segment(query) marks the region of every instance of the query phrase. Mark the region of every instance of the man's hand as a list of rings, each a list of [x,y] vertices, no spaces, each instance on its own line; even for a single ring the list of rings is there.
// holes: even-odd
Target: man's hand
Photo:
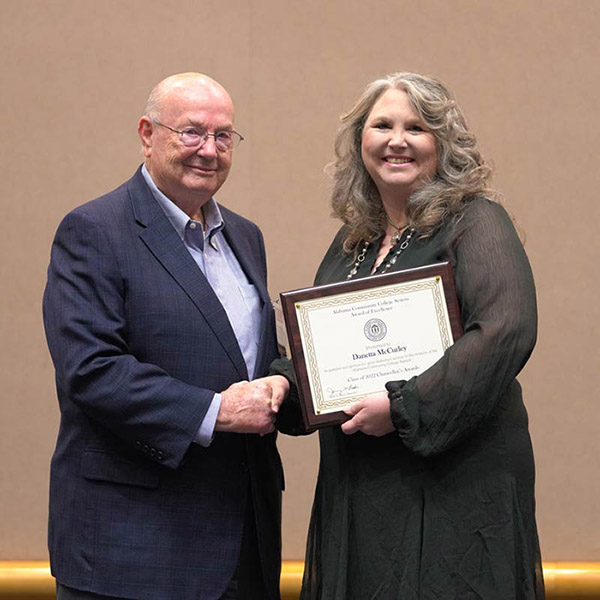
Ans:
[[[277,375],[249,382],[245,381],[235,383],[221,393],[221,404],[215,426],[215,431],[224,431],[240,433],[256,433],[262,435],[268,434],[274,430],[275,416],[289,389],[289,382],[283,377]]]
[[[390,407],[390,402],[387,392],[381,392],[369,396],[353,404],[343,412],[354,417],[340,426],[345,434],[353,434],[360,431],[368,435],[379,437],[395,431],[391,420]]]
[[[268,385],[259,381],[255,382],[242,381],[232,385],[221,393],[221,404],[215,426],[215,431],[222,431],[242,433],[256,433],[263,435],[274,431],[274,414],[271,409],[271,398],[272,390]]]

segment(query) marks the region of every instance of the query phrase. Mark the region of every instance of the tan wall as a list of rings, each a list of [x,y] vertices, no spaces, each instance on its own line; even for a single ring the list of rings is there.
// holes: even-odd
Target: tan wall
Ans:
[[[537,459],[537,499],[542,548],[546,560],[600,560],[600,533],[596,499],[600,496],[598,414],[598,254],[600,130],[597,119],[600,1],[452,0],[440,1],[276,0],[126,0],[1,0],[0,40],[1,190],[0,242],[1,272],[0,360],[2,391],[0,406],[0,559],[46,558],[47,470],[58,423],[52,371],[43,336],[40,306],[51,239],[61,216],[73,207],[112,188],[131,175],[141,159],[135,128],[146,94],[154,83],[172,72],[200,70],[221,81],[233,95],[237,108],[236,126],[248,138],[236,153],[233,172],[219,200],[261,224],[268,245],[271,293],[308,285],[337,225],[330,219],[323,166],[331,157],[332,141],[339,117],[370,79],[394,70],[413,70],[439,76],[455,91],[486,153],[497,166],[496,184],[527,237],[526,247],[537,279],[540,310],[539,345],[522,376]],[[318,457],[315,439],[280,439],[289,486],[285,497],[284,558],[301,558]]]

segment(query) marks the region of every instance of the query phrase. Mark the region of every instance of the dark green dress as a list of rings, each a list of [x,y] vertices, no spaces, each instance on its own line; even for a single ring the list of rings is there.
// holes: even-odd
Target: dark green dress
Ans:
[[[302,600],[407,600],[482,599],[486,600],[543,599],[541,560],[535,519],[534,466],[527,416],[516,377],[530,356],[536,340],[536,304],[534,283],[528,260],[508,215],[500,205],[479,198],[469,202],[459,223],[444,227],[431,238],[421,241],[414,237],[393,268],[399,270],[447,260],[452,264],[465,333],[436,364],[415,379],[388,383],[395,432],[379,439],[359,433],[346,437],[337,426],[320,430],[320,467],[308,538]],[[316,285],[346,280],[352,261],[341,252],[343,230],[338,233],[316,274]],[[296,397],[292,393],[281,410],[277,428],[292,435],[303,434]],[[372,244],[356,277],[368,277],[380,244]],[[281,359],[272,369],[294,379],[289,363]]]

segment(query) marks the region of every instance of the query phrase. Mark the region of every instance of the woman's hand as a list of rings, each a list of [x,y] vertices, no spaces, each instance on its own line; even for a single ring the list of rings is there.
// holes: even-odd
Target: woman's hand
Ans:
[[[277,413],[281,405],[285,399],[290,389],[289,381],[284,377],[280,375],[274,375],[270,376],[267,376],[260,379],[254,380],[254,382],[261,382],[267,385],[271,390],[271,397],[270,404],[272,413]]]
[[[391,420],[390,407],[390,401],[387,392],[381,392],[368,396],[353,404],[343,412],[354,417],[340,426],[345,434],[353,434],[360,431],[368,435],[379,437],[395,431]]]

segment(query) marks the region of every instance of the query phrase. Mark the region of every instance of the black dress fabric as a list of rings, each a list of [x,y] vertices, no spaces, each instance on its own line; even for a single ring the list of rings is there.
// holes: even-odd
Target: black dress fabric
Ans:
[[[443,227],[430,239],[413,238],[392,269],[399,270],[448,260],[452,264],[465,334],[430,369],[415,378],[387,383],[395,432],[379,438],[358,433],[347,437],[338,426],[320,430],[320,466],[308,538],[302,600],[512,600],[542,599],[544,595],[540,553],[535,518],[534,465],[526,412],[516,377],[534,348],[537,326],[535,290],[530,265],[510,219],[501,205],[479,198],[469,201],[460,221]],[[353,261],[341,251],[342,229],[334,240],[316,274],[315,285],[344,281]],[[281,408],[277,428],[294,436],[304,433],[293,385],[291,395]],[[369,276],[379,244],[370,247],[356,277]],[[271,369],[294,380],[291,363],[282,358]]]

